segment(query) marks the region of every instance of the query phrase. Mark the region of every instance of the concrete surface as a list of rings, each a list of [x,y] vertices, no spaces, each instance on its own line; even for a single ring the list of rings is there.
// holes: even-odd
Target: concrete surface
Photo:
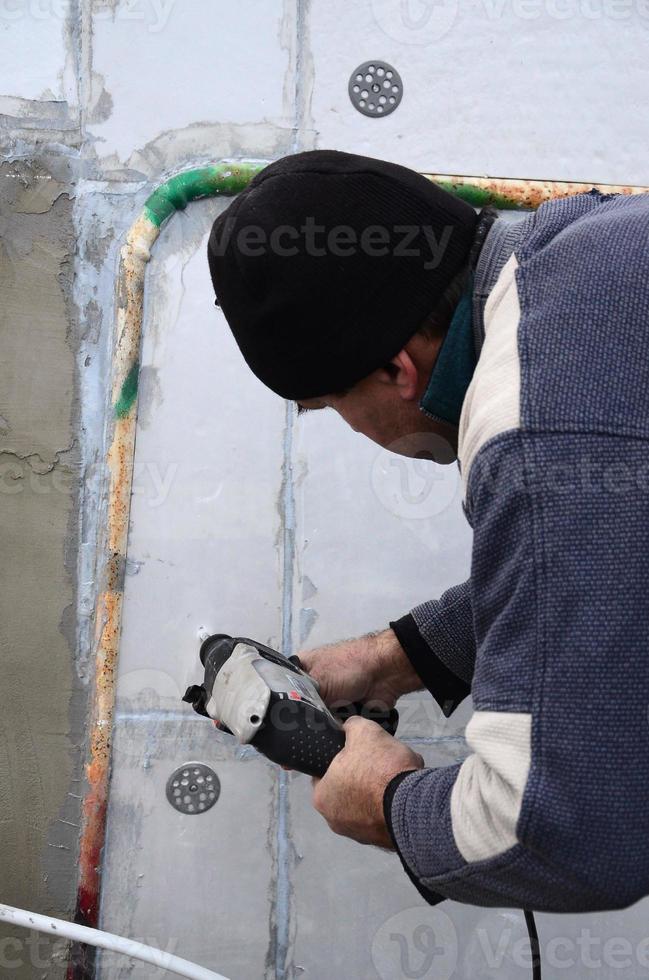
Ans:
[[[74,891],[79,814],[81,746],[83,742],[85,701],[75,669],[76,554],[80,529],[76,514],[80,485],[75,349],[78,339],[75,311],[71,301],[72,261],[75,248],[71,188],[64,163],[43,156],[5,162],[0,169],[0,339],[0,472],[2,548],[0,599],[0,660],[2,700],[0,723],[0,892],[4,902],[48,913],[67,908]],[[11,967],[11,976],[30,978],[37,962],[48,962],[46,939],[36,949],[26,945],[22,936],[15,945],[8,929],[0,928],[0,972]]]

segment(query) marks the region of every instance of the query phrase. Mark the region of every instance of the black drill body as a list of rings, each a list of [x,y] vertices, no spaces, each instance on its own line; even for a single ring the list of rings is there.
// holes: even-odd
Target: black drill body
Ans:
[[[344,720],[354,714],[359,714],[382,725],[390,734],[394,734],[398,721],[396,709],[378,709],[369,705],[344,704],[332,712],[320,697],[316,683],[302,668],[297,657],[288,658],[257,641],[216,633],[202,642],[200,657],[204,670],[203,684],[189,686],[183,700],[192,704],[198,713],[211,718],[219,729],[235,736],[239,742],[250,744],[274,763],[314,776],[322,776],[345,743]]]

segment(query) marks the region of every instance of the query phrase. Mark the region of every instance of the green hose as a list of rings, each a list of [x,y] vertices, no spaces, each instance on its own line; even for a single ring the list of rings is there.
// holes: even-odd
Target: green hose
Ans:
[[[236,195],[247,186],[256,173],[265,167],[267,163],[251,164],[237,162],[232,164],[224,163],[185,171],[169,179],[154,191],[145,201],[144,212],[147,218],[158,227],[176,211],[184,209],[188,203],[198,199],[220,195],[229,196]]]
[[[511,197],[471,184],[456,183],[438,180],[434,182],[444,190],[463,200],[475,208],[480,208],[491,206],[499,210],[529,210],[531,207]]]
[[[144,206],[144,214],[157,228],[176,211],[184,209],[192,200],[216,196],[234,196],[246,187],[252,178],[268,164],[237,163],[225,163],[194,169],[179,173],[158,187],[147,199]],[[520,200],[471,184],[456,183],[449,181],[437,181],[438,186],[477,208],[490,205],[502,210],[523,210],[527,207]]]

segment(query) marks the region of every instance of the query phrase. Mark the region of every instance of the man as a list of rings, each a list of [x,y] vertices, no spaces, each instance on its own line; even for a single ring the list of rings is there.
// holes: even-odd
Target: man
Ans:
[[[471,753],[462,764],[431,770],[406,746],[363,719],[348,721],[346,746],[314,789],[314,803],[336,833],[397,850],[408,875],[430,903],[445,897],[480,905],[518,906],[550,911],[585,911],[628,906],[649,892],[649,292],[649,197],[603,196],[595,192],[547,203],[520,223],[506,222],[489,209],[480,214],[422,177],[391,163],[330,151],[317,151],[286,157],[263,170],[215,222],[207,249],[215,293],[247,363],[266,386],[305,409],[333,408],[355,429],[385,447],[397,442],[403,455],[418,453],[424,438],[439,463],[457,453],[464,485],[464,508],[474,534],[471,580],[416,608],[377,634],[301,655],[328,701],[377,699],[392,705],[403,694],[426,686],[448,715],[470,691],[476,708],[465,733]]]

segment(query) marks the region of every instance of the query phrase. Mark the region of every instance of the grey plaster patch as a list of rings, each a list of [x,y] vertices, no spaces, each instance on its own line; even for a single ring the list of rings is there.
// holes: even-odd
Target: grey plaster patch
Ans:
[[[77,624],[78,669],[85,683],[90,679],[94,649],[94,611],[97,592],[102,586],[98,578],[99,564],[103,558],[107,473],[104,461],[106,449],[105,415],[109,400],[110,363],[113,335],[116,272],[118,265],[118,249],[124,234],[140,205],[140,186],[121,184],[110,193],[106,188],[84,180],[78,182],[74,213],[75,240],[80,243],[75,265],[74,296],[79,313],[79,333],[75,353],[81,415],[79,422],[80,480],[82,491],[79,501],[80,544],[77,556],[78,595]]]
[[[103,122],[109,118],[113,109],[113,100],[105,85],[105,81],[104,76],[93,70],[91,74],[90,97],[90,103],[87,108],[87,115],[86,119],[87,123],[94,124]]]
[[[307,601],[317,594],[317,588],[308,575],[304,575],[302,578],[302,600]]]
[[[98,215],[92,217],[86,231],[86,235],[83,246],[85,258],[97,267],[106,261],[115,234],[113,227],[106,227],[105,224]]]
[[[48,169],[38,162],[31,164],[21,160],[18,160],[2,164],[1,175],[6,179],[7,197],[15,213],[30,214],[42,214],[48,211],[61,194],[70,192],[69,186],[65,180],[57,180]]]
[[[308,607],[304,607],[300,610],[299,625],[300,647],[307,642],[309,635],[318,617],[318,612],[314,608]]]
[[[78,120],[75,112],[70,109],[67,100],[33,100],[7,95],[0,95],[0,128],[8,129],[35,130],[45,130],[55,132],[78,132]]]
[[[145,366],[140,370],[138,392],[138,425],[143,428],[147,428],[156,409],[163,401],[162,387],[160,382],[158,370],[152,366]]]
[[[154,179],[158,183],[166,172],[170,174],[186,167],[215,163],[222,159],[274,159],[290,152],[293,142],[293,132],[291,127],[276,126],[267,120],[256,123],[228,123],[198,122],[179,129],[164,131],[139,149],[133,152],[125,163],[114,155],[103,157],[98,156],[95,176],[110,180]]]
[[[293,94],[294,114],[293,152],[316,148],[318,133],[313,120],[312,107],[313,88],[315,81],[315,70],[310,40],[311,0],[298,0],[295,9],[295,69],[292,77],[294,88]],[[289,1],[285,7],[285,21],[292,16],[291,5]]]
[[[126,561],[125,572],[127,576],[130,576],[139,574],[140,570],[145,563],[143,560],[137,560],[133,558],[127,558]]]
[[[81,339],[91,344],[96,344],[99,338],[103,317],[101,308],[96,299],[92,298],[84,305],[82,312],[82,330]]]

